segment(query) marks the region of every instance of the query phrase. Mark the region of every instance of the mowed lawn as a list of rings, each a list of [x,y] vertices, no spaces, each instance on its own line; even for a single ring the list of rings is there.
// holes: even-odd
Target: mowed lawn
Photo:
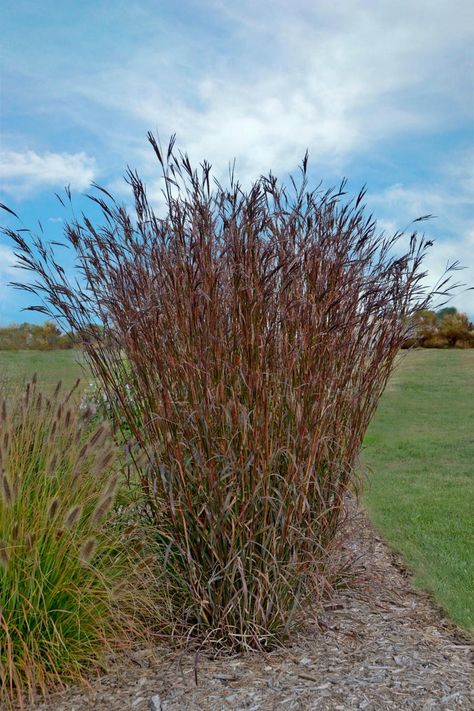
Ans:
[[[401,553],[415,573],[416,584],[432,593],[436,601],[455,622],[472,632],[474,628],[474,350],[415,350],[403,356],[387,387],[365,441],[364,461],[372,470],[364,501],[372,521],[392,547]]]
[[[60,379],[65,388],[72,387],[79,377],[86,387],[88,380],[87,372],[81,366],[84,360],[81,352],[76,350],[26,351],[0,351],[0,389],[10,389],[27,382],[36,372],[38,380],[38,385],[46,392],[52,392]]]

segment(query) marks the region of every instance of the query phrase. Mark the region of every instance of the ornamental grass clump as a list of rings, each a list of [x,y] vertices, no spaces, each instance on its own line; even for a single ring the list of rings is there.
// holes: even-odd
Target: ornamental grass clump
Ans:
[[[80,681],[100,664],[104,652],[113,645],[125,642],[128,635],[141,629],[137,614],[135,619],[133,596],[137,578],[122,527],[111,514],[119,482],[117,452],[106,425],[91,425],[87,413],[77,414],[77,406],[69,394],[61,396],[59,388],[50,399],[37,390],[31,382],[21,398],[2,400],[0,412],[0,704],[22,704],[36,695],[69,682]]]
[[[364,208],[362,191],[354,200],[346,197],[344,183],[339,190],[309,190],[307,158],[303,161],[300,180],[285,186],[272,175],[258,179],[246,192],[231,174],[228,188],[213,181],[208,163],[195,172],[186,156],[176,153],[172,141],[166,154],[152,135],[148,136],[164,176],[165,210],[159,215],[149,201],[144,183],[132,170],[126,176],[134,194],[134,216],[98,185],[91,198],[101,211],[104,224],[95,226],[86,216],[69,224],[65,231],[66,245],[76,253],[80,280],[69,282],[51,245],[10,230],[22,266],[34,272],[37,280],[27,288],[43,298],[38,308],[80,334],[92,369],[115,409],[116,421],[126,424],[148,459],[139,473],[148,516],[154,523],[171,605],[169,632],[207,639],[228,648],[267,647],[284,638],[296,623],[303,602],[320,598],[327,586],[327,570],[344,510],[344,495],[353,483],[361,442],[405,336],[410,315],[429,302],[423,288],[423,260],[430,243],[415,234],[384,236]]]

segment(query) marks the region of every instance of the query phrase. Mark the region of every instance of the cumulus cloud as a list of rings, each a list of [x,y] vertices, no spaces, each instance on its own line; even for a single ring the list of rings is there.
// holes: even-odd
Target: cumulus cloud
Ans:
[[[434,246],[429,250],[425,266],[428,272],[427,284],[432,287],[441,279],[448,266],[457,262],[462,269],[458,272],[453,273],[453,281],[461,282],[467,287],[474,287],[474,213],[472,205],[474,169],[474,156],[465,155],[463,159],[446,165],[436,180],[429,184],[394,184],[377,193],[369,195],[369,207],[375,207],[378,214],[382,215],[379,225],[388,232],[392,233],[399,229],[405,231],[416,228],[434,241]],[[474,317],[474,292],[465,288],[457,291],[452,301],[452,305]],[[436,216],[431,220],[411,226],[412,221],[428,213]]]
[[[469,2],[460,1],[455,12],[447,3],[421,0],[372,3],[369,8],[354,0],[339,3],[298,0],[290,7],[282,0],[257,3],[246,0],[239,3],[215,0],[207,3],[207,9],[222,26],[225,53],[208,43],[199,28],[181,38],[170,32],[176,43],[174,63],[166,61],[170,47],[136,47],[122,67],[104,63],[93,81],[79,78],[71,90],[101,111],[113,111],[116,120],[103,128],[113,132],[112,142],[117,140],[117,126],[159,129],[162,137],[177,131],[179,144],[197,161],[208,158],[221,176],[227,169],[228,161],[236,156],[239,174],[251,178],[270,169],[279,173],[292,170],[308,146],[316,164],[343,170],[347,160],[376,146],[379,141],[392,140],[408,132],[425,133],[466,118],[469,109],[465,99],[469,86],[474,19]],[[137,160],[146,164],[147,156],[136,151]]]
[[[344,173],[352,160],[364,159],[384,142],[392,144],[405,135],[421,135],[446,129],[471,118],[472,74],[472,44],[474,40],[474,8],[469,0],[457,0],[455,8],[442,0],[381,0],[376,3],[362,3],[358,0],[294,0],[290,6],[286,0],[205,0],[201,3],[184,2],[179,11],[166,1],[161,13],[154,3],[144,2],[130,10],[130,4],[117,0],[118,15],[126,17],[142,42],[122,41],[103,54],[99,43],[83,52],[84,60],[73,69],[56,61],[54,78],[34,82],[35,66],[29,62],[27,80],[41,88],[41,110],[64,115],[71,124],[97,138],[99,148],[117,171],[129,162],[148,178],[157,170],[144,139],[147,129],[158,131],[163,139],[176,132],[179,146],[188,152],[195,163],[205,158],[212,162],[220,179],[226,175],[229,161],[236,157],[238,173],[245,182],[270,169],[280,175],[294,169],[308,147],[317,171]],[[15,68],[21,59],[15,55]]]
[[[49,152],[41,153],[31,150],[21,152],[10,150],[0,151],[0,174],[3,190],[16,197],[25,197],[44,188],[60,188],[67,184],[76,189],[85,189],[94,178],[96,173],[96,167],[95,160],[82,152],[76,153],[61,153]]]

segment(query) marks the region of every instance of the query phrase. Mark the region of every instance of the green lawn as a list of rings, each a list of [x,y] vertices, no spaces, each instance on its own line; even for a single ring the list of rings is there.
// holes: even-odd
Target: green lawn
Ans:
[[[65,388],[72,386],[79,376],[86,385],[87,379],[80,365],[83,360],[82,354],[78,351],[72,350],[58,350],[54,351],[0,351],[0,387],[10,388],[16,385],[20,385],[32,377],[36,371],[39,385],[46,391],[52,391],[60,379]]]
[[[365,441],[364,460],[373,471],[364,500],[371,519],[389,544],[403,555],[408,564],[415,572],[416,584],[431,592],[435,599],[454,621],[469,631],[474,629],[474,350],[415,350],[404,356],[388,385]]]

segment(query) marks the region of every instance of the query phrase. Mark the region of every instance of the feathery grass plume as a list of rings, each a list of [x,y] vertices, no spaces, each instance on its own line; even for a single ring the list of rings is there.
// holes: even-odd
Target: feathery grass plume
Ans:
[[[118,449],[112,440],[107,442],[108,461],[98,470],[93,468],[96,460],[103,461],[102,443],[106,430],[102,427],[97,438],[98,425],[83,426],[80,414],[65,406],[65,398],[58,388],[50,404],[29,385],[26,406],[12,397],[1,421],[10,445],[4,453],[0,485],[0,707],[21,705],[47,690],[83,679],[100,666],[103,654],[114,645],[127,642],[128,634],[143,632],[143,615],[139,616],[143,572],[139,570],[137,557],[128,550],[127,537],[122,533],[130,524],[111,511],[115,491],[120,487]],[[82,428],[82,441],[70,436],[77,426]],[[77,460],[84,445],[91,456]],[[117,596],[115,591],[118,581],[123,583],[121,595]],[[93,513],[101,508],[100,522],[93,519]],[[110,497],[104,502],[104,492]]]
[[[104,498],[108,496],[114,496],[118,486],[119,480],[117,475],[111,476],[104,489],[101,498]]]
[[[272,174],[260,178],[245,191],[232,173],[227,187],[214,181],[207,161],[196,171],[186,155],[175,152],[173,138],[166,152],[150,133],[149,141],[161,167],[166,207],[159,216],[148,200],[144,183],[132,169],[126,175],[136,204],[133,216],[99,185],[90,198],[103,214],[102,225],[93,225],[87,216],[66,225],[65,239],[80,264],[81,280],[69,281],[52,246],[41,237],[29,238],[21,231],[7,230],[23,267],[35,277],[26,289],[40,297],[41,305],[32,307],[56,319],[80,335],[95,376],[126,439],[132,433],[148,462],[138,470],[147,516],[155,522],[162,566],[168,572],[169,630],[233,647],[267,647],[288,635],[303,604],[327,590],[326,574],[344,512],[344,495],[356,482],[357,462],[364,434],[409,328],[410,315],[428,306],[432,297],[425,289],[425,256],[432,243],[417,234],[385,236],[364,206],[364,190],[351,199],[345,180],[338,189],[309,188],[308,157],[303,160],[300,178],[282,183]],[[449,273],[436,289],[438,294],[447,293]]]
[[[73,394],[76,392],[81,382],[81,378],[78,378],[75,383],[70,389],[67,394],[65,398],[65,403],[69,403]]]
[[[113,495],[109,494],[99,501],[92,515],[91,520],[95,525],[99,524],[106,514],[109,512],[113,505],[114,499]]]
[[[86,454],[90,448],[90,442],[86,442],[88,443],[83,444],[78,452],[77,461],[79,463],[84,459]]]
[[[108,451],[99,458],[101,459],[97,459],[95,468],[98,472],[101,469],[107,468],[113,455],[113,451]]]
[[[72,507],[66,514],[64,518],[64,526],[69,529],[75,526],[79,520],[83,511],[83,506],[79,504]]]
[[[8,547],[7,546],[6,542],[2,540],[0,540],[0,564],[6,569],[8,565],[9,561]],[[1,611],[1,607],[0,605],[0,609]]]
[[[90,446],[92,447],[98,443],[100,441],[104,434],[106,430],[104,425],[100,425],[97,429],[90,441]]]
[[[0,474],[0,481],[1,485],[0,488],[0,492],[3,496],[4,501],[6,506],[10,505],[13,501],[13,495],[12,488],[9,482],[6,472],[2,471]]]
[[[88,563],[91,559],[95,551],[97,546],[97,542],[95,538],[90,538],[82,544],[80,551],[80,560],[84,563]]]
[[[58,511],[60,504],[60,499],[56,496],[51,502],[48,511],[48,519],[50,520],[54,519]]]

